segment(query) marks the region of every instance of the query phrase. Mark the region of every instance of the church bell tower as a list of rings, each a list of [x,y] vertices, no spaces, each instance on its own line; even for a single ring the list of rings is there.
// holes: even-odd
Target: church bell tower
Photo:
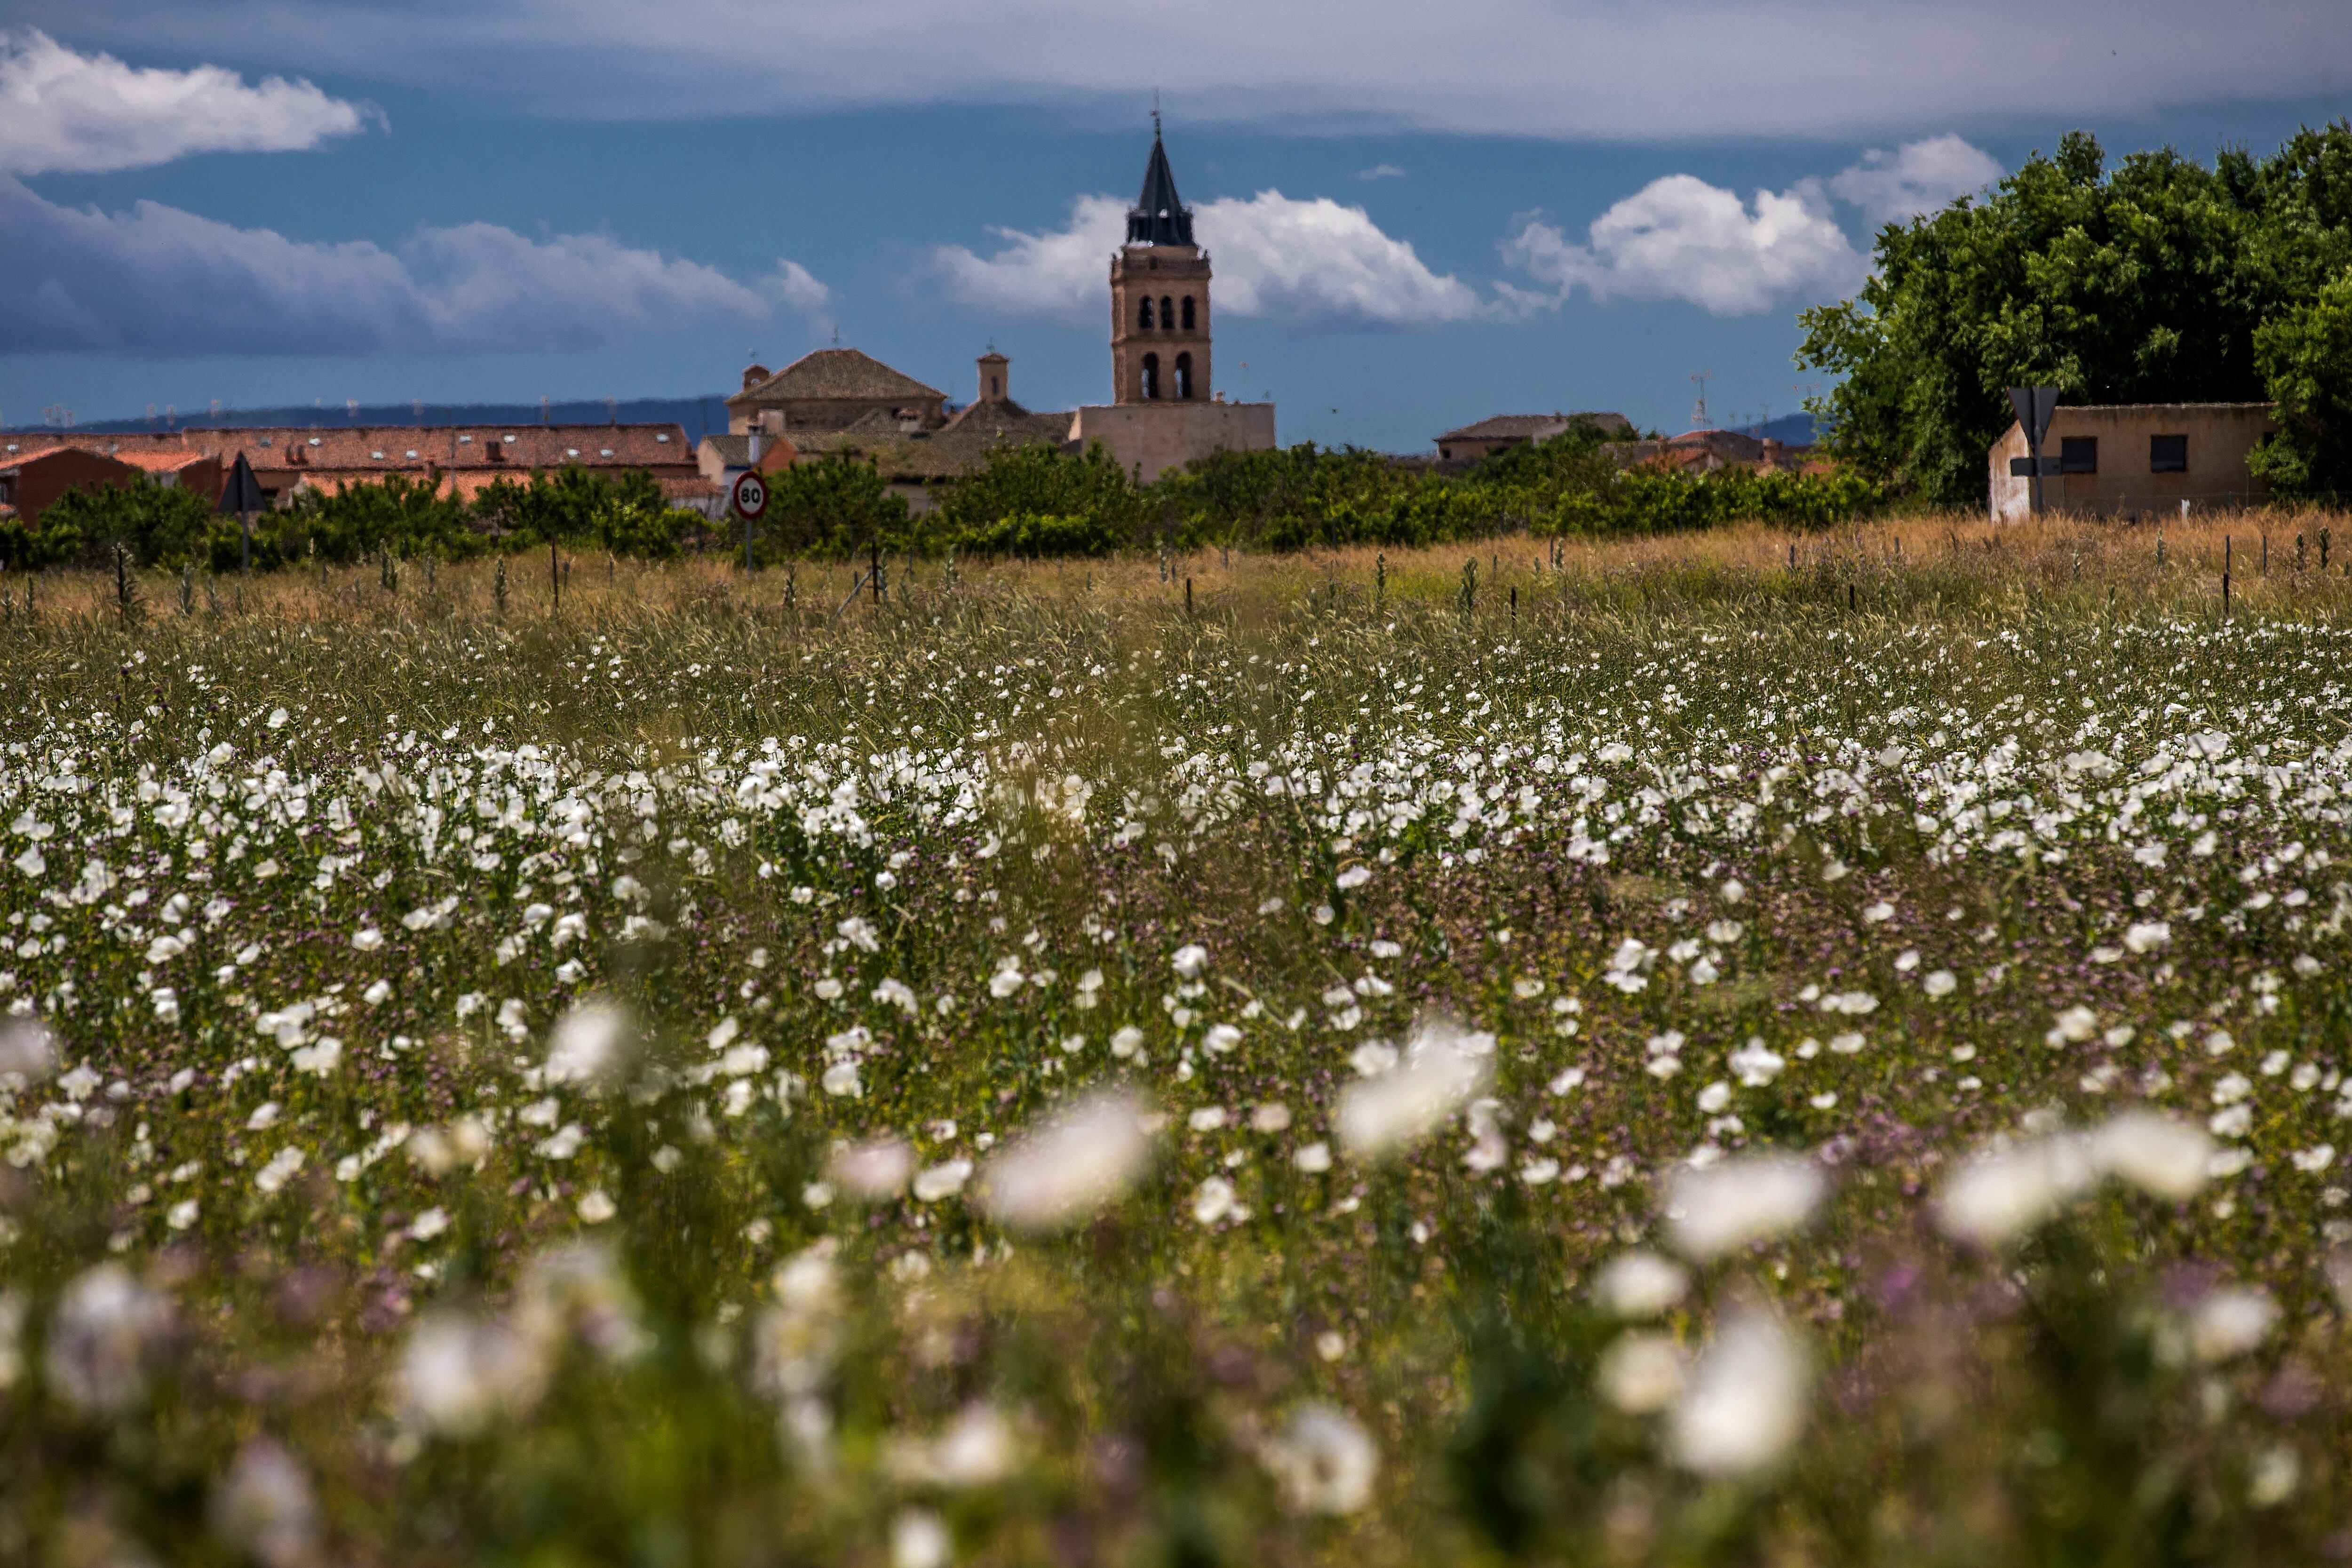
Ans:
[[[1209,403],[1212,381],[1209,256],[1193,243],[1192,216],[1180,200],[1154,112],[1155,135],[1139,201],[1129,213],[1127,241],[1112,258],[1110,268],[1114,401],[1119,405]]]

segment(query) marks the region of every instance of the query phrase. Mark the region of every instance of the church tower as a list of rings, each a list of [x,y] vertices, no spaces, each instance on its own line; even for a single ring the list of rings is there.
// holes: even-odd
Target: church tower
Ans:
[[[1193,243],[1192,215],[1180,201],[1155,115],[1155,136],[1138,204],[1129,212],[1127,242],[1113,257],[1110,268],[1114,400],[1117,405],[1207,403],[1212,399],[1210,258]]]

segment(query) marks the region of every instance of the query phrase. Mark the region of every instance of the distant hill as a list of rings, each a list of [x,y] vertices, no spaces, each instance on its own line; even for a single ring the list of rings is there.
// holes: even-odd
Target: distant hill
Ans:
[[[698,444],[705,434],[726,432],[725,393],[704,397],[575,401],[520,404],[423,405],[421,414],[414,404],[362,405],[354,411],[344,406],[295,405],[221,411],[216,419],[207,412],[183,413],[173,421],[175,427],[244,426],[392,426],[410,425],[511,425],[550,423],[677,423],[684,426],[689,445]],[[135,432],[166,427],[161,415],[152,419],[134,418],[77,423],[74,430],[98,433]],[[9,427],[37,434],[49,426]]]
[[[1780,416],[1763,423],[1753,423],[1734,427],[1741,434],[1758,437],[1776,439],[1790,446],[1814,445],[1823,432],[1817,432],[1811,414],[1801,412]]]

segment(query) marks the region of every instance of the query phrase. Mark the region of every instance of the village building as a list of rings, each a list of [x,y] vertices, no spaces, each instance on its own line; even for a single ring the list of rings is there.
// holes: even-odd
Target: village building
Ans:
[[[1275,444],[1274,405],[1230,403],[1213,387],[1210,257],[1194,241],[1192,213],[1180,201],[1162,142],[1156,132],[1141,192],[1129,216],[1127,242],[1110,259],[1113,402],[1057,412],[1032,411],[1012,396],[1008,358],[992,349],[977,360],[974,401],[951,411],[945,394],[853,348],[814,351],[776,372],[756,363],[744,370],[742,390],[728,399],[729,431],[706,437],[697,448],[698,474],[722,495],[747,468],[766,471],[840,453],[868,460],[916,512],[932,508],[939,486],[971,474],[1004,446],[1044,443],[1076,452],[1097,441],[1140,483],[1220,449],[1267,449]]]
[[[1269,450],[1276,444],[1274,404],[1228,402],[1213,384],[1212,351],[1211,257],[1195,243],[1192,213],[1181,203],[1158,128],[1137,205],[1129,211],[1127,242],[1110,259],[1113,403],[1079,407],[1070,424],[1069,437],[1082,448],[1098,440],[1140,483],[1221,449]]]
[[[852,348],[818,349],[773,373],[755,363],[744,371],[742,390],[727,399],[730,434],[743,435],[755,431],[798,437],[802,431],[837,431],[856,424],[907,432],[937,428],[947,422],[946,395]]]
[[[1004,446],[1040,443],[1066,447],[1073,416],[1067,411],[1034,413],[1010,397],[1010,359],[992,349],[977,360],[975,383],[981,395],[936,424],[908,427],[893,415],[874,408],[845,426],[826,429],[797,428],[790,437],[760,429],[705,437],[698,450],[702,472],[725,490],[747,468],[771,473],[797,462],[848,455],[871,463],[915,513],[935,507],[937,487],[979,470],[992,451]]]
[[[1579,422],[1589,423],[1612,437],[1630,437],[1634,433],[1633,424],[1622,414],[1599,410],[1569,414],[1499,415],[1444,433],[1434,438],[1441,462],[1472,462],[1517,446],[1545,440],[1565,433]]]
[[[1010,396],[1010,360],[992,349],[976,363],[976,385],[983,394],[934,427],[903,431],[872,416],[836,431],[806,434],[795,439],[803,461],[831,453],[856,454],[873,463],[893,492],[905,498],[913,512],[925,512],[935,507],[937,487],[981,470],[992,452],[1007,447],[1043,444],[1073,450],[1071,412],[1032,412]]]
[[[681,425],[657,424],[272,427],[184,427],[173,431],[77,436],[59,440],[135,468],[156,482],[183,484],[216,499],[238,453],[243,453],[272,505],[283,506],[302,488],[331,494],[352,483],[379,482],[394,474],[469,500],[499,479],[525,481],[532,470],[578,468],[616,476],[634,469],[648,472],[672,504],[702,507],[717,493],[702,475]]]
[[[1790,446],[1772,437],[1759,437],[1738,431],[1713,428],[1690,431],[1658,440],[1612,442],[1602,449],[1620,468],[1646,467],[1689,476],[1702,475],[1736,468],[1758,472],[1801,471],[1823,467],[1811,461],[1811,447]]]
[[[2261,403],[2059,405],[2042,445],[2041,505],[2044,510],[2109,516],[2137,517],[2249,505],[2268,492],[2248,467],[2248,456],[2277,427],[2273,405]],[[2032,514],[2034,477],[2024,430],[2014,421],[1988,451],[1990,510],[1994,521],[2020,521]]]
[[[705,436],[696,448],[698,472],[716,488],[722,500],[730,495],[739,475],[752,468],[768,475],[788,468],[798,459],[799,448],[790,438],[755,429],[746,433],[714,433]]]
[[[100,451],[25,435],[0,441],[0,521],[14,521],[35,526],[45,510],[70,490],[111,487],[124,488],[148,480],[145,472],[135,464],[121,461]]]

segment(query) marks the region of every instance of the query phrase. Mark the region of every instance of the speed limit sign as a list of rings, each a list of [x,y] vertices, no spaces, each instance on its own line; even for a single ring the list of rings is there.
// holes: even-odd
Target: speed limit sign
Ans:
[[[747,520],[756,520],[761,515],[767,503],[768,496],[764,479],[759,472],[747,470],[740,475],[734,482],[731,494],[732,505],[738,515]]]

